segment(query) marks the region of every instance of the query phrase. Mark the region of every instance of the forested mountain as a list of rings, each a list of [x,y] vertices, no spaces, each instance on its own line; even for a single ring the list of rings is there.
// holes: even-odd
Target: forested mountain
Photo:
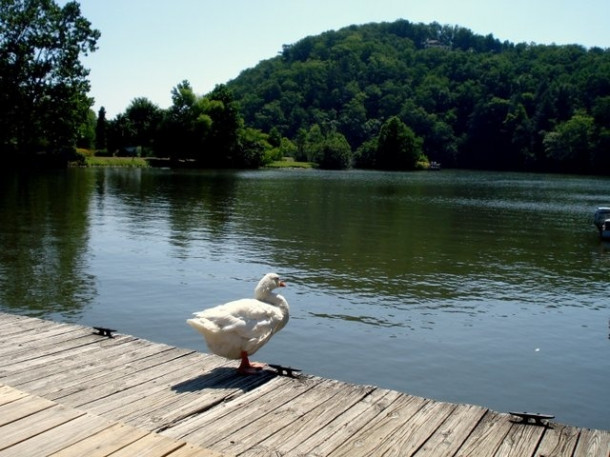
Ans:
[[[428,158],[448,166],[470,168],[557,171],[610,174],[610,50],[572,45],[565,46],[502,42],[490,35],[480,36],[463,27],[419,24],[400,20],[392,23],[375,23],[350,27],[305,38],[291,45],[285,45],[279,55],[245,71],[226,85],[240,106],[245,125],[294,142],[297,158],[312,158],[307,146],[317,143],[311,138],[345,138],[354,154],[354,166],[373,166],[369,152],[375,149],[383,124],[396,117],[414,132]]]

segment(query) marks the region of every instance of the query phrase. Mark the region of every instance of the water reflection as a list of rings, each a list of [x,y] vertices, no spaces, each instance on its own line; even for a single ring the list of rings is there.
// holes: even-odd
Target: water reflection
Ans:
[[[0,284],[0,301],[3,309],[37,315],[47,315],[54,313],[77,316],[94,299],[96,292],[95,278],[89,273],[86,254],[88,246],[89,228],[88,206],[94,183],[88,175],[68,171],[41,175],[17,174],[3,175],[0,184]]]

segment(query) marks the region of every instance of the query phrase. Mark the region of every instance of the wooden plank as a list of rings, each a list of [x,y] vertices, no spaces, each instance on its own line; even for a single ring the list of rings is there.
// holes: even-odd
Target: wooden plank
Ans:
[[[456,405],[447,403],[430,401],[428,402],[391,435],[382,445],[376,448],[374,452],[378,452],[385,457],[396,457],[412,456],[437,430],[442,423],[449,417],[456,407]]]
[[[146,394],[147,389],[149,394],[153,392],[149,389],[163,388],[171,384],[169,380],[179,378],[186,373],[192,375],[199,369],[195,363],[200,360],[199,354],[187,353],[186,355],[168,360],[161,365],[156,364],[143,370],[135,370],[113,382],[95,385],[95,393],[89,392],[92,387],[88,385],[83,386],[82,392],[62,398],[62,401],[72,406],[85,407],[89,411],[100,414],[134,401]]]
[[[51,323],[51,324],[41,328],[34,328],[15,331],[11,334],[2,337],[0,340],[0,361],[6,362],[10,362],[12,356],[27,353],[32,348],[44,343],[47,338],[56,338],[67,339],[63,334],[78,333],[78,329],[67,329],[63,327],[59,328]]]
[[[24,436],[20,442],[6,449],[0,451],[0,456],[5,457],[15,457],[48,455],[61,450],[68,446],[86,439],[102,430],[111,426],[113,422],[90,414],[83,414],[71,420],[57,425],[42,432],[32,429],[31,436]],[[67,409],[73,413],[77,410]]]
[[[221,454],[200,448],[124,424],[116,423],[98,416],[61,407],[64,411],[78,415],[70,420],[55,423],[46,429],[32,425],[46,420],[38,412],[51,408],[61,408],[55,403],[43,398],[27,394],[7,386],[0,386],[0,395],[7,396],[13,393],[22,393],[22,397],[0,406],[0,434],[3,438],[7,437],[10,442],[0,453],[3,457],[31,455],[101,455],[148,456],[152,457],[191,455],[217,457]],[[21,420],[19,427],[4,427],[5,425]],[[20,436],[16,434],[18,430],[22,431]],[[181,448],[185,448],[175,454]]]
[[[12,402],[24,397],[28,395],[24,392],[19,391],[9,386],[4,385],[0,383],[0,405],[4,405],[4,404]]]
[[[470,457],[474,456],[481,457],[493,457],[513,425],[507,414],[500,414],[492,411],[488,411],[455,455],[457,457]]]
[[[18,349],[0,354],[0,363],[5,367],[16,365],[28,360],[37,359],[51,354],[55,354],[93,342],[93,336],[88,334],[83,335],[79,328],[71,332],[64,332],[47,338],[42,341],[34,341],[29,343],[20,345]]]
[[[573,457],[610,457],[610,431],[583,429],[580,434]]]
[[[163,431],[162,434],[185,440],[215,450],[214,443],[231,440],[233,434],[244,426],[252,423],[264,416],[272,414],[275,410],[292,401],[303,393],[315,388],[321,383],[320,379],[297,380],[281,377],[277,377],[261,387],[237,398],[230,402],[217,405],[216,407],[185,420]]]
[[[300,455],[327,455],[342,445],[346,440],[365,427],[377,416],[384,413],[397,399],[404,395],[394,391],[383,389],[375,389],[373,392],[351,407],[343,412],[339,416],[298,445],[289,451],[291,454]]]
[[[545,432],[545,427],[537,425],[531,424],[514,423],[495,454],[498,457],[514,457],[533,456],[539,443],[541,438]]]
[[[0,312],[0,341],[5,341],[7,336],[16,334],[20,334],[31,331],[41,331],[46,328],[56,327],[58,323],[47,320],[40,320],[40,319],[23,316],[14,317],[17,315],[11,315]]]
[[[273,379],[273,375],[250,376],[245,377],[238,374],[234,367],[222,367],[226,376],[208,378],[207,374],[172,385],[170,389],[161,390],[153,397],[147,397],[129,406],[134,410],[125,411],[124,420],[133,425],[152,430],[161,430],[192,416],[215,407],[219,404],[230,402],[249,391],[256,390],[261,386]],[[202,379],[205,384],[201,385],[189,382]],[[124,411],[118,411],[119,416]]]
[[[453,456],[462,445],[488,410],[478,406],[461,404],[457,406],[448,418],[439,427],[434,433],[415,454],[416,457],[448,457]]]
[[[372,419],[368,424],[346,440],[329,455],[335,457],[343,456],[366,455],[375,455],[378,448],[386,443],[398,428],[402,426],[431,400],[405,395],[403,395],[381,414]]]
[[[61,391],[73,385],[80,385],[92,379],[103,377],[107,379],[109,372],[114,374],[116,369],[120,369],[119,374],[123,373],[131,368],[131,364],[137,361],[170,349],[152,345],[141,345],[136,341],[110,346],[101,344],[97,347],[98,351],[90,355],[81,353],[74,354],[74,358],[66,360],[67,364],[49,363],[50,370],[41,369],[35,370],[30,374],[22,373],[5,377],[5,381],[24,389],[36,392],[40,394],[49,395],[53,392]]]
[[[102,369],[93,371],[84,376],[62,385],[37,389],[36,393],[56,401],[60,400],[72,406],[77,406],[120,390],[127,384],[134,373],[152,370],[148,373],[153,373],[168,360],[180,358],[192,353],[185,350],[168,349],[141,359],[136,360],[110,371]]]
[[[55,323],[51,322],[38,323],[34,324],[28,321],[23,321],[22,323],[8,322],[0,322],[0,344],[3,345],[11,341],[15,341],[15,337],[30,334],[40,333],[44,329],[50,329],[55,327]]]
[[[51,323],[51,325],[46,324],[36,328],[24,330],[5,338],[0,341],[0,359],[13,356],[15,354],[27,354],[28,350],[34,347],[44,347],[59,341],[66,341],[83,335],[83,329],[80,327],[72,326],[65,324]]]
[[[186,445],[179,448],[167,456],[168,457],[230,457],[226,454],[221,454],[214,451],[208,449],[204,449],[187,443]]]
[[[72,457],[76,456],[99,457],[107,456],[119,450],[145,436],[148,432],[120,423],[115,423],[109,427],[101,430],[87,439],[79,441],[60,450],[49,455],[55,457]]]
[[[35,413],[51,407],[55,405],[53,402],[39,397],[35,397],[27,395],[17,400],[0,406],[0,426],[4,425],[28,416]]]
[[[266,437],[283,429],[312,410],[320,403],[328,401],[336,392],[338,381],[324,380],[314,389],[306,390],[300,395],[288,402],[260,417],[256,420],[246,424],[242,424],[230,434],[230,440],[224,440],[220,442],[216,442],[214,446],[204,446],[212,449],[237,455],[245,452],[258,445]]]
[[[536,451],[536,455],[542,456],[565,457],[572,457],[579,437],[579,431],[577,428],[553,423],[552,428],[546,428],[539,446]]]
[[[18,321],[34,319],[35,318],[25,318],[24,316],[17,314],[5,312],[0,312],[0,323],[9,322],[13,323],[14,322],[18,322]]]
[[[33,436],[61,425],[85,414],[84,412],[79,411],[59,405],[48,408],[19,420],[8,423],[0,428],[0,435],[2,438],[0,441],[0,450],[4,456],[5,454],[4,450]]]
[[[370,386],[359,386],[345,384],[334,386],[332,396],[326,400],[320,401],[309,411],[289,415],[285,424],[277,423],[278,432],[267,434],[269,436],[261,441],[253,448],[243,454],[248,456],[259,455],[267,455],[271,450],[281,455],[290,454],[292,450],[304,442],[314,434],[320,431],[326,431],[326,426],[355,405],[371,394],[375,387]]]
[[[114,400],[120,402],[112,407],[113,414],[119,417],[126,417],[133,418],[139,416],[141,411],[150,411],[161,408],[165,408],[176,401],[176,396],[187,391],[181,391],[179,386],[190,384],[192,389],[196,389],[199,394],[206,389],[216,391],[224,390],[230,391],[231,379],[235,381],[248,382],[245,378],[236,376],[236,370],[225,366],[226,360],[219,358],[206,359],[206,371],[202,376],[199,364],[202,360],[199,354],[194,354],[188,359],[180,360],[179,365],[170,372],[164,368],[162,376],[150,379],[146,377],[135,379],[132,386],[120,395],[121,398],[107,398],[108,403]]]
[[[153,433],[148,434],[136,441],[111,454],[112,457],[174,457],[223,457],[220,453],[182,442]]]
[[[107,340],[102,340],[64,352],[26,361],[9,367],[5,366],[0,367],[0,377],[5,382],[15,386],[42,379],[48,379],[55,375],[61,375],[68,376],[79,368],[102,364],[106,360],[111,361],[122,355],[127,348],[123,345],[129,342],[138,341],[132,336],[120,336],[112,340],[112,347]]]
[[[173,390],[167,380],[157,380],[148,383],[144,383],[122,392],[121,395],[113,395],[105,399],[110,402],[106,404],[102,403],[98,405],[88,404],[87,407],[99,414],[106,414],[129,423],[153,430],[166,428],[170,424],[199,411],[208,409],[223,401],[227,401],[234,396],[242,393],[242,387],[238,384],[232,388],[211,388],[197,396],[193,396],[192,404],[186,406],[183,411],[173,409],[168,407],[176,401],[175,396],[180,395]],[[243,386],[245,380],[240,379],[234,379]],[[235,378],[239,375],[235,374]]]
[[[141,438],[127,445],[113,453],[111,457],[131,457],[135,456],[142,457],[149,457],[170,455],[185,444],[184,442],[180,442],[154,433],[148,433]]]

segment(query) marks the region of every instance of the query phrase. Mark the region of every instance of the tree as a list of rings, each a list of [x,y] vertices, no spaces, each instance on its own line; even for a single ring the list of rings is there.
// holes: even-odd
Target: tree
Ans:
[[[557,168],[561,171],[576,172],[585,172],[589,171],[592,158],[594,154],[595,146],[593,139],[594,135],[594,119],[581,112],[575,114],[567,121],[558,125],[555,130],[545,135],[544,142],[545,149],[550,159],[557,164]]]
[[[57,151],[68,146],[74,146],[79,134],[79,127],[86,123],[92,100],[86,96],[89,90],[88,73],[80,61],[80,56],[95,51],[100,32],[91,28],[91,23],[81,15],[79,4],[74,0],[60,7],[52,0],[13,0],[0,2],[0,145],[3,152],[25,154],[41,150]]]
[[[84,148],[89,149],[93,148],[95,141],[96,117],[94,110],[89,110],[87,116],[86,121],[79,126],[78,131],[78,136],[76,140],[76,146],[80,148]]]
[[[107,145],[107,127],[106,112],[103,106],[99,109],[96,123],[95,138],[95,143],[96,149],[101,150],[106,149]]]
[[[133,146],[132,140],[134,136],[134,130],[130,120],[125,114],[118,114],[113,120],[108,123],[107,136],[107,149],[109,154],[114,154],[121,151],[123,149],[128,146]]]
[[[209,100],[197,97],[188,81],[184,80],[171,90],[172,106],[166,111],[160,124],[155,149],[157,155],[171,157],[174,161],[185,160],[200,160],[203,153],[203,144],[211,129],[212,121],[207,111],[209,107]]]
[[[247,160],[243,155],[243,151],[239,146],[239,136],[240,130],[243,126],[243,120],[237,103],[234,99],[233,94],[226,86],[221,84],[216,86],[212,92],[206,96],[211,102],[208,113],[212,121],[211,131],[206,143],[209,153],[206,166],[221,167],[242,167]]]
[[[417,161],[422,153],[422,143],[421,139],[415,136],[414,132],[396,116],[387,120],[382,126],[380,130],[377,146],[376,157],[376,167],[380,169],[393,170],[410,170],[415,169]]]
[[[351,148],[345,137],[341,134],[337,132],[332,132],[322,142],[319,162],[320,168],[329,169],[347,169],[351,164]]]
[[[265,155],[270,146],[267,135],[254,128],[245,128],[238,105],[233,99],[232,93],[223,85],[219,85],[207,96],[197,96],[188,81],[183,81],[172,90],[173,105],[167,110],[161,123],[155,148],[155,153],[169,156],[176,164],[181,162],[188,165],[206,168],[254,168],[263,164],[266,159]]]
[[[140,146],[146,148],[151,148],[158,128],[161,122],[163,114],[160,108],[148,99],[144,97],[140,97],[133,100],[126,110],[125,114],[130,121],[134,132],[133,144],[129,146]]]

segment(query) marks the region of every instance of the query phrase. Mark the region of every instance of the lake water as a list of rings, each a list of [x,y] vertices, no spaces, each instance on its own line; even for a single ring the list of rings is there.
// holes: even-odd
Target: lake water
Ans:
[[[254,356],[255,360],[292,366],[312,374],[363,384],[372,384],[434,399],[486,406],[498,411],[523,410],[555,414],[558,422],[610,430],[610,311],[609,298],[610,246],[599,241],[591,219],[596,206],[610,203],[610,178],[449,171],[405,173],[296,171],[251,171],[231,172],[105,169],[72,169],[49,174],[0,174],[0,310],[61,321],[108,327],[154,341],[206,351],[203,339],[184,323],[194,311],[250,295],[262,274],[277,270],[289,284],[282,292],[292,306],[289,325]]]

